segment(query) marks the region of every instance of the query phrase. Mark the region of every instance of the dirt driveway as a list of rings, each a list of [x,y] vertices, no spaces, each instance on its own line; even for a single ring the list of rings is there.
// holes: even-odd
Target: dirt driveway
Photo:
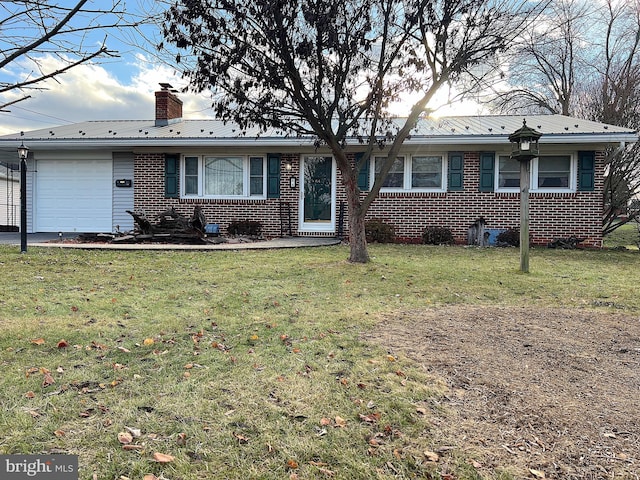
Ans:
[[[640,317],[583,310],[469,307],[456,306],[418,311],[408,311],[389,316],[368,337],[396,353],[402,352],[420,363],[429,372],[443,378],[450,389],[444,403],[447,416],[438,418],[431,431],[441,444],[454,446],[471,454],[477,461],[476,467],[483,476],[506,469],[518,478],[589,479],[640,478]],[[446,473],[450,459],[445,453],[440,461],[442,471]]]

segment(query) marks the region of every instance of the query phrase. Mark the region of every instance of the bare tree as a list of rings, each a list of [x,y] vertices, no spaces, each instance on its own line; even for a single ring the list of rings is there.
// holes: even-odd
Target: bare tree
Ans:
[[[492,103],[501,112],[510,113],[514,111],[532,113],[556,113],[564,115],[572,115],[576,85],[585,71],[589,58],[585,57],[585,52],[590,52],[587,30],[593,9],[593,4],[583,0],[555,0],[548,4],[544,12],[536,23],[517,40],[515,47],[508,56],[507,88],[493,96]]]
[[[608,0],[603,4],[587,3],[582,0],[555,0],[546,10],[537,26],[527,33],[508,61],[507,88],[495,95],[492,100],[494,107],[503,112],[538,113],[557,113],[636,129],[640,128],[640,2],[636,0],[621,2]],[[611,149],[607,154],[603,215],[603,234],[609,233],[625,223],[637,218],[640,213],[637,202],[630,202],[640,190],[640,147],[633,145]]]
[[[640,2],[615,2],[608,0],[601,12],[602,24],[606,26],[603,32],[602,51],[593,66],[595,73],[590,81],[585,81],[585,85],[576,103],[578,112],[585,118],[635,129],[640,129]],[[607,234],[626,223],[640,218],[640,204],[635,198],[640,191],[640,145],[636,144],[629,146],[623,145],[608,152],[603,215],[603,233]]]
[[[88,39],[90,33],[97,31],[103,32],[114,29],[136,26],[138,22],[125,12],[125,6],[121,0],[99,1],[79,0],[72,4],[43,0],[22,0],[24,1],[0,2],[0,69],[6,74],[0,81],[0,95],[12,92],[38,89],[45,80],[54,78],[79,65],[88,63],[100,57],[116,56],[115,52],[107,48],[106,41],[106,34],[101,44],[96,46],[94,42]],[[62,62],[62,66],[53,70],[47,69],[42,61],[43,55],[53,55]],[[24,97],[3,103],[0,98],[0,109],[30,97],[25,93]],[[26,71],[23,62],[36,66]],[[13,66],[14,71],[10,77],[6,73]]]
[[[528,2],[524,0],[350,0],[339,2],[332,0],[183,0],[174,3],[167,12],[164,33],[168,42],[181,50],[176,59],[186,65],[185,74],[190,80],[190,88],[196,91],[211,90],[214,96],[213,109],[220,118],[235,122],[241,127],[276,128],[293,135],[313,135],[318,145],[328,147],[336,161],[346,191],[349,219],[350,262],[367,262],[369,258],[366,243],[364,220],[369,207],[377,195],[403,144],[431,102],[436,92],[446,85],[470,79],[472,85],[479,83],[479,68],[507,47],[529,18]],[[360,171],[382,147],[387,159],[376,174],[375,183],[368,192],[359,191],[357,179]],[[411,107],[407,118],[400,122],[393,122],[387,108],[403,94],[415,94],[417,99]],[[352,154],[355,144],[363,154],[356,159]]]

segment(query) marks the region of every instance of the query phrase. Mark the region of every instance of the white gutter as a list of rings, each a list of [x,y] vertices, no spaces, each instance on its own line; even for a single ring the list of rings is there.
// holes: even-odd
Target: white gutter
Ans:
[[[19,140],[0,140],[0,149],[14,150],[23,142],[27,143],[30,148],[35,149],[41,148],[48,149],[54,148],[71,149],[168,147],[271,147],[313,147],[315,142],[311,139],[291,138],[257,138],[237,137],[232,139],[228,138],[163,138],[81,139],[40,139],[23,137]],[[405,141],[404,145],[509,145],[508,135],[495,136],[473,135],[463,136],[449,135],[447,136],[413,136]],[[540,139],[540,144],[583,144],[587,143],[608,144],[616,143],[621,144],[638,141],[638,135],[630,133],[595,134],[547,134]],[[353,147],[359,145],[354,140]]]

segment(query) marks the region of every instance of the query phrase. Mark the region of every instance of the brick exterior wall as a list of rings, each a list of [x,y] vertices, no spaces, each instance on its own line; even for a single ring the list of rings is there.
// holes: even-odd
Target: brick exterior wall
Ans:
[[[381,193],[373,203],[367,215],[368,219],[379,218],[395,226],[398,241],[419,244],[424,227],[437,226],[451,229],[457,243],[466,243],[468,227],[481,216],[485,219],[487,229],[519,228],[520,193],[479,192],[479,152],[466,152],[464,158],[464,190],[455,192],[419,193]],[[282,155],[280,164],[281,182],[279,199],[251,199],[223,200],[166,198],[164,192],[164,154],[137,154],[135,158],[135,187],[134,205],[136,210],[144,212],[150,218],[172,206],[183,215],[191,215],[196,204],[201,205],[208,222],[219,224],[223,235],[230,222],[240,220],[257,220],[262,222],[265,236],[274,237],[289,234],[289,220],[292,235],[334,235],[325,233],[316,234],[298,231],[299,199],[299,154]],[[602,248],[602,230],[601,223],[604,169],[604,155],[599,151],[596,155],[595,188],[590,192],[554,193],[530,193],[530,232],[532,245],[544,245],[556,238],[573,236],[586,237],[585,246]],[[336,210],[345,202],[344,188],[338,174]],[[344,224],[344,236],[348,235],[348,216],[345,211]],[[296,187],[291,189],[290,180],[292,176],[296,178]]]
[[[520,193],[479,192],[479,153],[465,153],[464,164],[464,190],[457,192],[427,193],[381,193],[373,203],[368,213],[368,218],[379,218],[395,226],[398,240],[405,242],[420,242],[423,228],[437,226],[451,229],[457,243],[466,243],[468,227],[481,216],[486,220],[486,228],[496,229],[519,228],[520,216]],[[604,157],[602,153],[596,153],[595,191],[589,192],[557,193],[540,193],[530,192],[530,227],[531,243],[535,245],[545,245],[556,238],[575,236],[587,238],[583,245],[602,248],[602,208],[604,168]]]

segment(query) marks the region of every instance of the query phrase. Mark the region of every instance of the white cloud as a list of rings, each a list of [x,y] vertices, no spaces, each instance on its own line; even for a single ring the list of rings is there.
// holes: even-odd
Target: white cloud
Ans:
[[[158,89],[161,82],[171,83],[175,88],[181,88],[186,83],[177,73],[168,67],[152,63],[142,56],[138,56],[135,64],[127,65],[123,62],[92,65],[81,65],[56,78],[40,85],[45,90],[36,90],[25,92],[15,92],[2,96],[1,103],[8,102],[28,94],[31,98],[7,108],[11,113],[0,113],[0,135],[90,120],[104,120],[153,119],[155,114],[154,107],[155,98],[153,93]],[[180,97],[184,103],[183,110],[185,118],[202,118],[208,116],[210,103],[207,96],[181,93]],[[62,65],[60,60],[51,56],[39,58],[42,67],[46,70],[54,70]],[[129,78],[124,81],[114,74],[116,70],[126,69],[128,74],[119,76]],[[24,64],[20,66],[23,71],[31,71],[32,65]]]

